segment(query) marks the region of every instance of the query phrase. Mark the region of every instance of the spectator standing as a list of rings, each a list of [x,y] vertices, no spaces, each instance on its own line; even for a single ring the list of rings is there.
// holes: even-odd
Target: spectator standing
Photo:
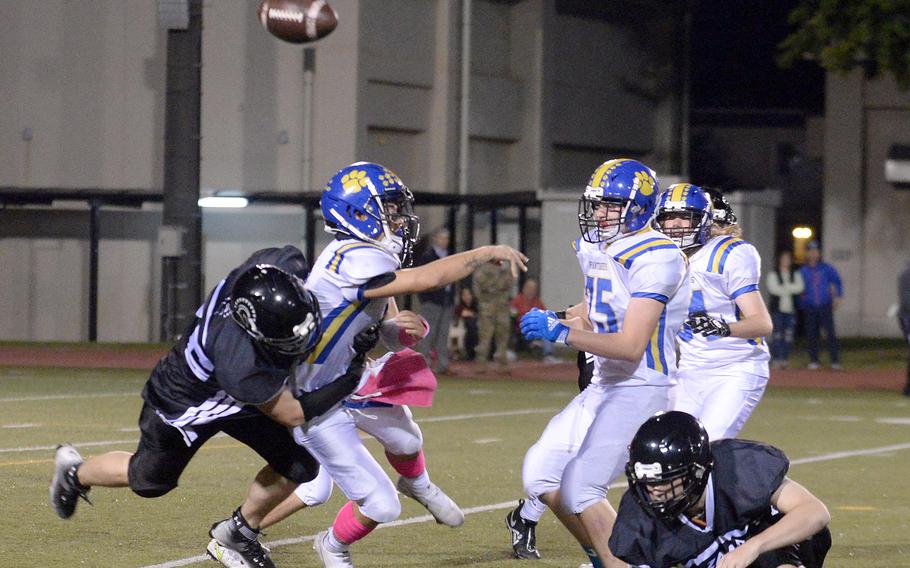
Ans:
[[[769,273],[766,278],[766,287],[771,297],[770,305],[773,325],[773,331],[771,347],[772,363],[775,368],[787,368],[789,364],[789,357],[794,338],[794,333],[796,321],[796,298],[804,292],[805,285],[800,271],[794,269],[792,265],[792,256],[789,250],[779,252],[776,270]]]
[[[898,283],[900,304],[899,315],[900,324],[903,334],[910,346],[910,261],[900,275]],[[904,388],[903,394],[910,397],[910,355],[908,355],[908,359],[907,382]]]
[[[820,332],[823,328],[827,337],[831,361],[831,369],[841,369],[837,339],[834,324],[833,313],[839,306],[843,292],[841,280],[837,271],[832,265],[821,261],[821,253],[818,242],[813,241],[808,245],[807,262],[800,270],[805,286],[801,299],[801,304],[804,314],[810,361],[808,368],[814,370],[820,368],[819,355]]]
[[[426,320],[430,327],[428,335],[416,346],[418,351],[425,357],[428,365],[433,366],[431,351],[436,350],[436,363],[434,370],[439,374],[449,373],[448,334],[453,313],[454,293],[454,288],[451,284],[443,288],[417,293],[420,304],[419,312]],[[446,228],[440,228],[431,234],[430,245],[417,260],[416,265],[423,265],[444,258],[449,255],[450,234]]]
[[[501,369],[505,369],[508,361],[507,349],[511,330],[510,319],[510,296],[513,285],[513,279],[506,267],[493,264],[488,264],[476,269],[473,278],[473,287],[477,294],[478,310],[478,325],[479,341],[477,351],[477,359],[483,363],[488,361],[492,339],[496,341],[495,359]]]
[[[516,351],[520,345],[530,346],[531,342],[524,342],[517,327],[518,323],[525,314],[534,308],[541,310],[547,310],[546,306],[539,296],[539,287],[538,282],[534,279],[528,278],[524,283],[519,293],[511,300],[511,312],[515,319]],[[559,361],[553,355],[553,343],[545,341],[539,341],[542,345],[542,350],[545,364],[556,363]]]
[[[454,310],[454,318],[463,325],[465,331],[463,343],[465,360],[474,360],[476,357],[476,349],[478,342],[478,303],[470,287],[463,287],[460,291],[459,301]]]

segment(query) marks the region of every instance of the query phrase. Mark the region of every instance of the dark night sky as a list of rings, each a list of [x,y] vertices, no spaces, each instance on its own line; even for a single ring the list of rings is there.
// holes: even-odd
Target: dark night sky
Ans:
[[[824,72],[813,62],[803,62],[790,69],[779,69],[776,64],[777,44],[789,34],[793,27],[786,22],[789,12],[796,3],[792,0],[702,0],[695,3],[693,14],[692,51],[692,104],[695,109],[719,108],[795,109],[819,114],[823,109],[824,89]]]

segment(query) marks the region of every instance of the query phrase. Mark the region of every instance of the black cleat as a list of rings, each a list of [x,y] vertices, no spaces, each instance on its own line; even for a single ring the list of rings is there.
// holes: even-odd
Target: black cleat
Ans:
[[[524,500],[519,500],[518,506],[507,515],[505,520],[511,536],[511,540],[515,558],[537,560],[541,558],[540,554],[536,547],[536,541],[535,530],[537,523],[526,520],[520,514]]]
[[[83,463],[83,459],[76,449],[71,444],[62,444],[57,447],[55,458],[55,473],[49,489],[50,502],[58,515],[63,519],[68,519],[73,515],[79,498],[85,499],[90,505],[91,503],[87,496],[89,489],[79,484],[76,472],[79,466]]]
[[[229,518],[214,524],[209,532],[212,539],[207,548],[207,553],[215,560],[232,568],[277,568],[269,556],[269,550],[260,543],[258,539],[259,531],[251,529],[241,515],[238,508]]]

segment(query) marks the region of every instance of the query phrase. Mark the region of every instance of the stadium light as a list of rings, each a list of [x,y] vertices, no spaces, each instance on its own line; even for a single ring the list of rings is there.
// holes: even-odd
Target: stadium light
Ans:
[[[813,232],[811,228],[807,227],[800,226],[793,228],[792,232],[792,236],[796,239],[809,239],[813,237]]]
[[[232,196],[210,196],[206,197],[203,197],[198,200],[198,206],[205,208],[245,208],[248,204],[248,199],[244,197]]]

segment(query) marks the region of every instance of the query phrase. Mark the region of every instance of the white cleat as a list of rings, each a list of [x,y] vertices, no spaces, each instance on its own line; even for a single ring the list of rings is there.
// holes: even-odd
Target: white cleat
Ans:
[[[238,552],[223,546],[215,539],[211,539],[206,548],[207,554],[214,560],[218,562],[227,568],[246,568],[248,566]]]
[[[68,519],[74,514],[78,499],[81,498],[91,504],[87,496],[89,489],[80,485],[76,473],[79,466],[83,463],[83,459],[76,449],[71,444],[62,444],[57,447],[55,455],[55,472],[49,488],[49,495],[50,501],[56,513],[63,519]]]
[[[457,504],[437,486],[432,482],[424,495],[417,495],[403,477],[398,477],[397,488],[402,494],[415,500],[425,507],[439,523],[453,528],[461,526],[464,522],[465,518],[464,514]]]
[[[351,557],[350,551],[346,550],[342,552],[334,552],[327,549],[325,545],[325,541],[328,531],[322,531],[316,537],[314,541],[313,547],[325,568],[354,568]]]

